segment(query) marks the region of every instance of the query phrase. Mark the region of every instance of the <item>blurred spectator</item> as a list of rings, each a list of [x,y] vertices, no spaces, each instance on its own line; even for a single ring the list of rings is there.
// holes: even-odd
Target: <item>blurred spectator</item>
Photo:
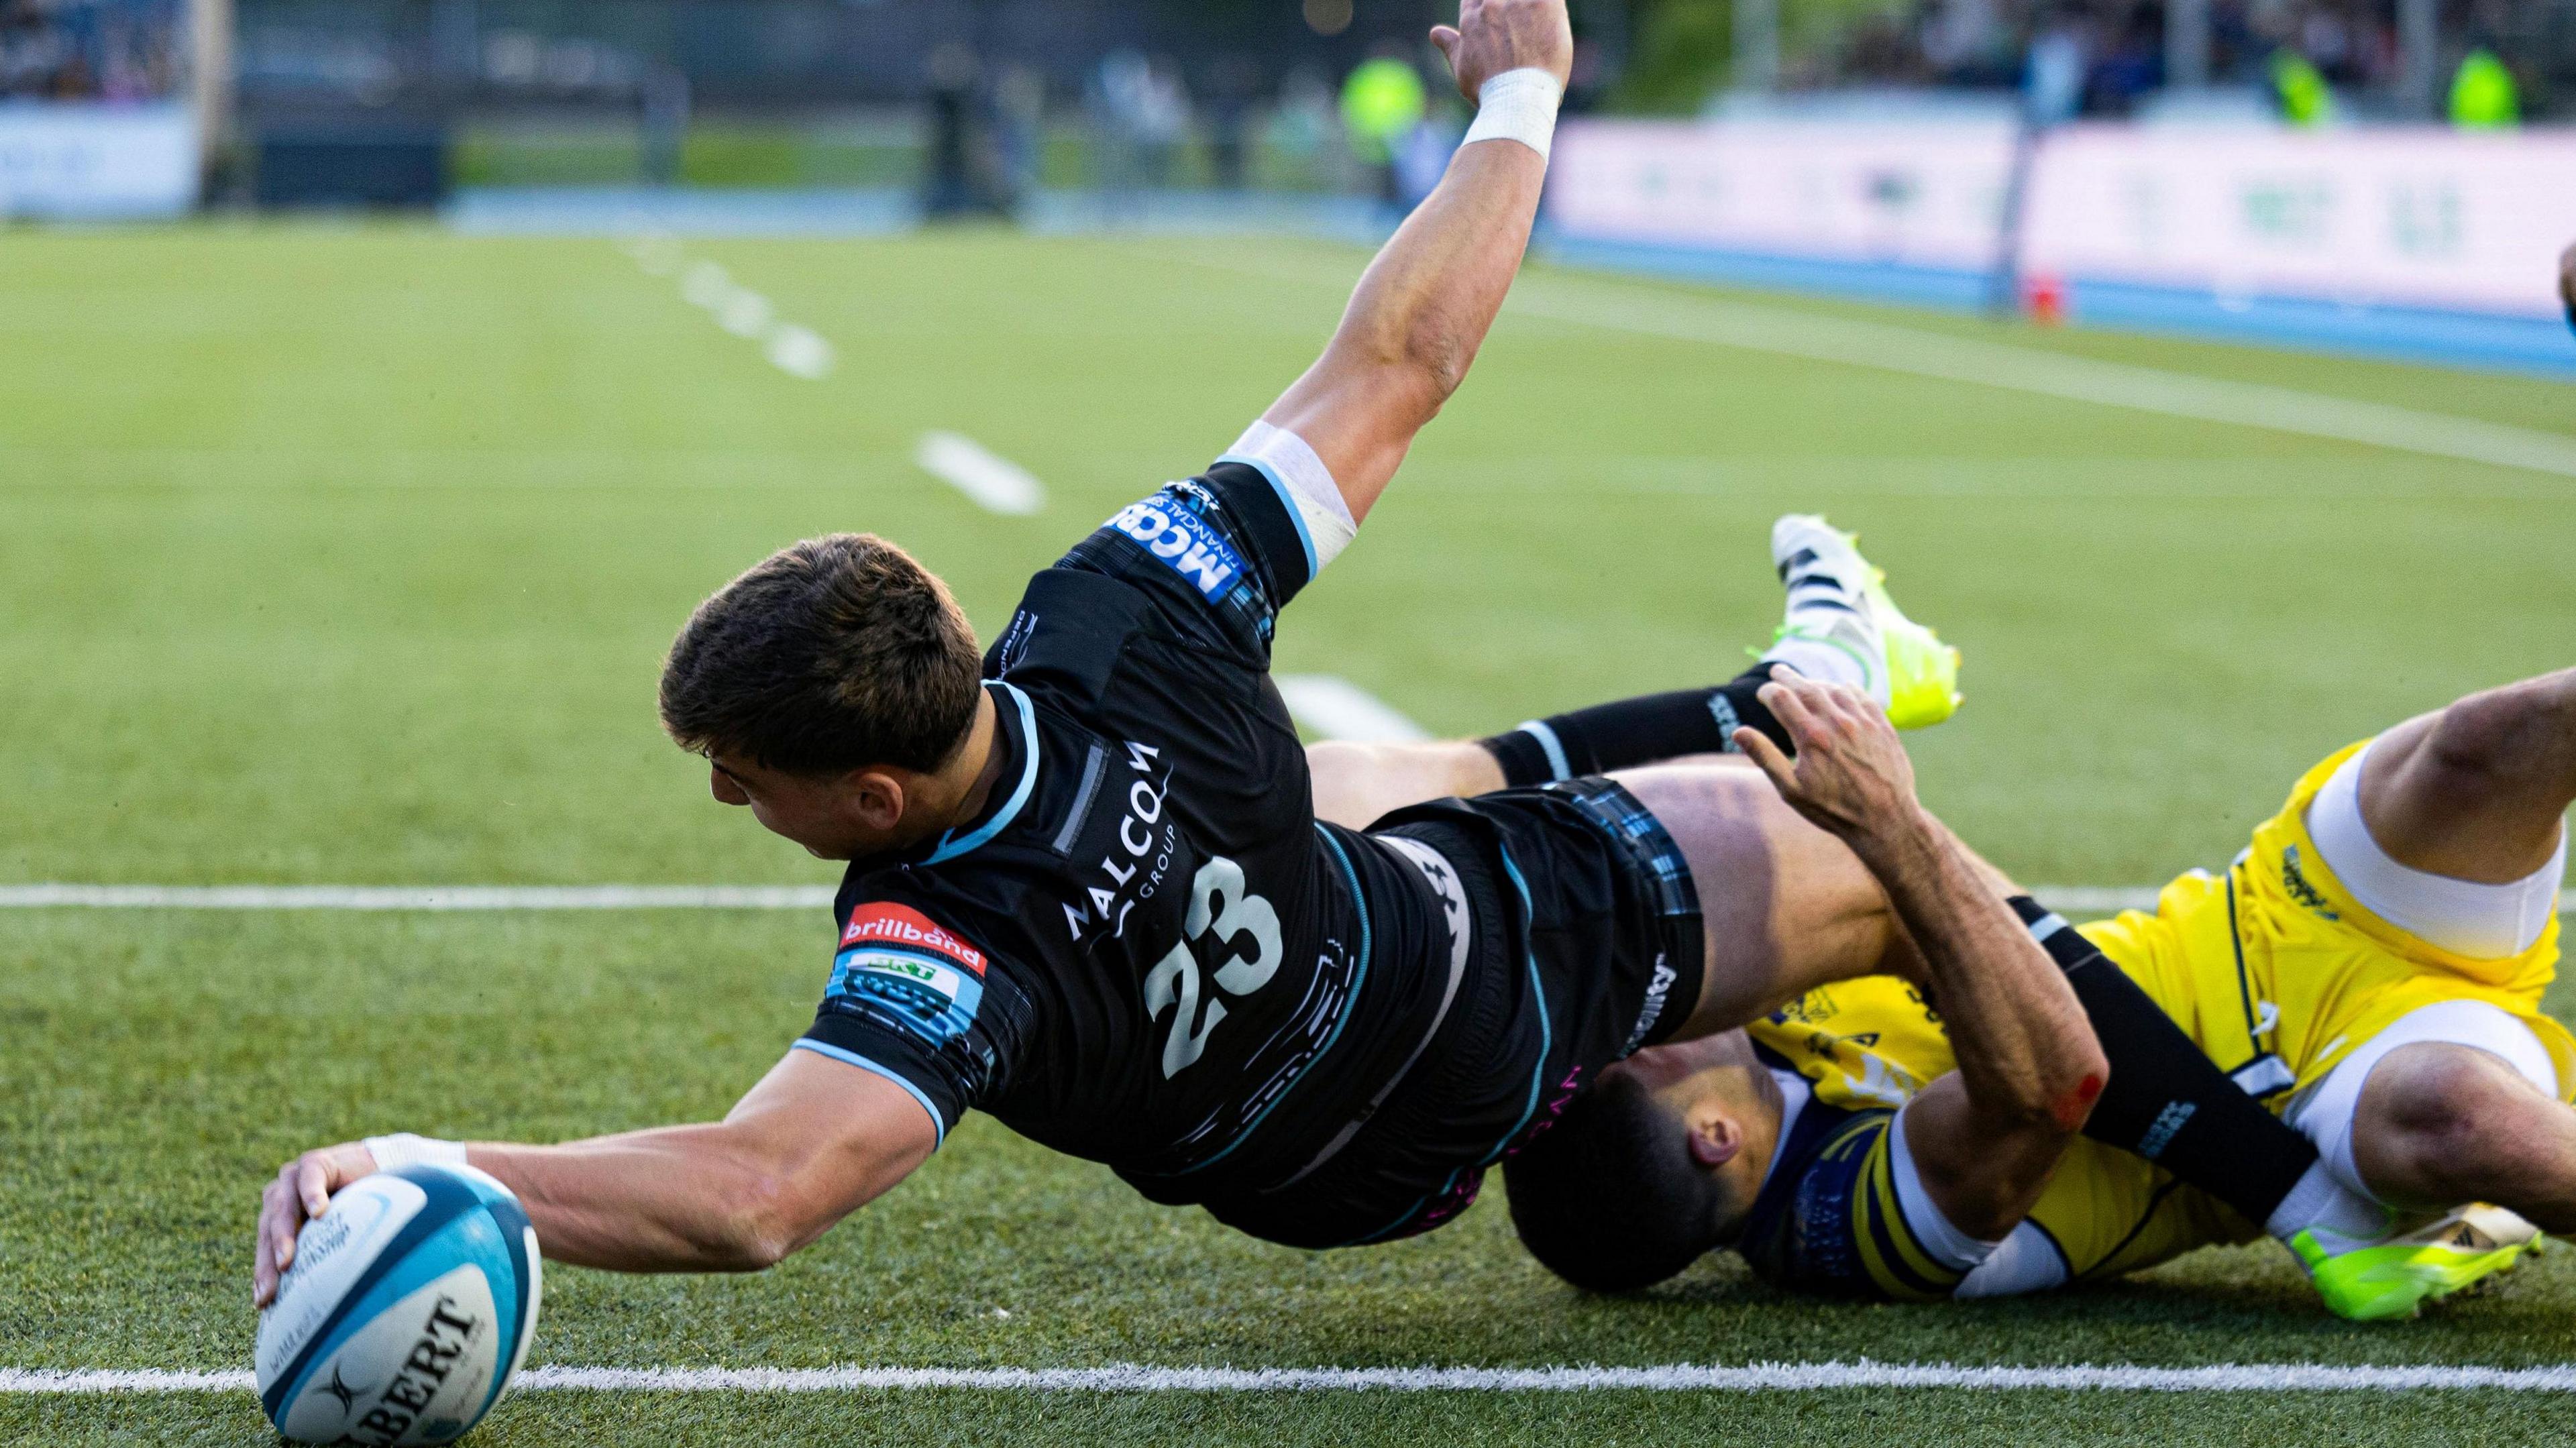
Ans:
[[[2453,125],[2465,129],[2501,129],[2516,126],[2520,118],[2519,86],[2509,68],[2493,50],[2482,45],[2472,49],[2457,70],[2449,93],[2448,110]]]
[[[1396,189],[1396,204],[1409,214],[1438,186],[1463,135],[1442,116],[1429,113],[1395,141],[1391,149],[1391,167]]]
[[[1208,67],[1201,89],[1208,121],[1210,167],[1213,183],[1222,190],[1242,190],[1247,185],[1250,115],[1260,82],[1259,68],[1248,56],[1228,53]]]
[[[2080,107],[2085,90],[2089,48],[2087,30],[2078,12],[2063,8],[2057,11],[2030,44],[2024,84],[2024,109],[2026,122],[2032,129],[2045,129],[2072,119]]]
[[[2160,6],[2142,3],[2133,8],[2111,49],[2092,68],[2086,84],[2085,111],[2091,115],[2122,118],[2132,114],[2140,97],[2164,85],[2164,16]]]
[[[133,102],[174,97],[180,84],[179,39],[183,17],[178,0],[0,0],[0,97]]]
[[[1375,172],[1379,197],[1390,206],[1402,207],[1402,194],[1394,162],[1395,144],[1423,120],[1427,102],[1423,79],[1405,57],[1401,43],[1381,41],[1370,58],[1351,71],[1342,90],[1340,107],[1354,156]]]
[[[2331,87],[2317,66],[2295,49],[2284,48],[2274,52],[2268,65],[2276,102],[2284,119],[2293,126],[2308,127],[2322,125],[2335,118]]]
[[[1294,182],[1307,187],[1339,189],[1342,154],[1337,144],[1339,129],[1332,90],[1325,78],[1310,67],[1299,66],[1285,77],[1264,131],[1264,144],[1293,174]]]

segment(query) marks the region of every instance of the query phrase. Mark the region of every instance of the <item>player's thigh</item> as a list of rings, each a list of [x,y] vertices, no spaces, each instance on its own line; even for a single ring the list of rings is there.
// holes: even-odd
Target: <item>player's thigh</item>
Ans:
[[[1364,828],[1392,810],[1439,798],[1474,795],[1503,787],[1503,777],[1491,754],[1473,742],[1364,743],[1347,741],[1327,741],[1309,745],[1306,750],[1316,818],[1355,829]]]
[[[1905,967],[1910,958],[1882,887],[1850,849],[1791,810],[1758,769],[1731,760],[1624,771],[1615,776],[1663,825],[1688,862],[1703,919],[1707,956],[1701,1000],[1684,1030],[1694,1035],[1740,1026],[1815,985]]]

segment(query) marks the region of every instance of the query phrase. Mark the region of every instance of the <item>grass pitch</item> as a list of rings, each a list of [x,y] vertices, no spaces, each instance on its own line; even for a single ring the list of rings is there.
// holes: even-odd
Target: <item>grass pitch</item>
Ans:
[[[1032,571],[1121,504],[1213,457],[1321,346],[1359,254],[1289,241],[1049,240],[977,232],[884,242],[692,242],[839,350],[828,381],[792,379],[606,242],[463,240],[413,228],[258,228],[6,236],[0,291],[0,776],[0,880],[165,883],[830,883],[833,873],[707,800],[700,774],[653,726],[658,655],[693,601],[780,542],[842,527],[882,531],[922,553],[989,631]],[[1790,508],[1860,528],[1908,607],[1967,650],[1967,710],[1915,743],[1927,798],[1999,863],[2031,880],[2130,886],[2228,858],[2302,768],[2335,746],[2469,689],[2571,662],[2576,514],[2565,479],[1647,336],[1567,318],[1601,288],[1698,307],[1702,292],[1532,273],[1552,315],[1510,314],[1355,546],[1284,619],[1279,667],[1345,675],[1440,731],[1485,732],[1547,710],[1729,674],[1777,616],[1764,531]],[[544,1139],[719,1114],[804,1026],[829,965],[820,914],[293,915],[0,911],[0,1367],[237,1368],[249,1359],[248,1227],[260,1183],[296,1148],[380,1129]],[[744,1280],[552,1273],[537,1360],[590,1365],[1516,1365],[1744,1361],[2560,1363],[2576,1358],[2576,1254],[2557,1254],[2422,1322],[2367,1329],[2327,1319],[2275,1248],[2206,1253],[2116,1287],[2033,1302],[1937,1308],[1824,1305],[1780,1297],[1719,1262],[1635,1300],[1582,1298],[1523,1260],[1495,1203],[1431,1237],[1355,1253],[1299,1254],[1247,1241],[975,1120],[913,1180],[777,1271]],[[799,1397],[553,1394],[512,1399],[475,1441],[945,1440],[1024,1431],[1125,1441],[1698,1441],[1833,1433],[1856,1441],[2525,1440],[2564,1428],[2564,1401],[2496,1394],[2135,1396],[2057,1393],[1093,1396],[944,1391]],[[2576,392],[2562,385],[1800,303],[1774,304],[2571,434]],[[265,1442],[256,1407],[240,1396],[0,1400],[0,1439]],[[958,430],[1041,475],[1053,502],[1035,519],[995,518],[911,467],[917,436]]]

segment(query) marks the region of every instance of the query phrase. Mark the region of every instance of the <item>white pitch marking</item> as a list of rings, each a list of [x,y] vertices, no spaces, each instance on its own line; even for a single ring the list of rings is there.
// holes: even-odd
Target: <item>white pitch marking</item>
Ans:
[[[1648,293],[1562,278],[1526,277],[1514,288],[1506,307],[1516,313],[1583,325],[2020,391],[2192,420],[2217,422],[2576,478],[2576,436],[2291,389],[2089,358],[1912,328],[1666,292]],[[1212,269],[1267,278],[1349,284],[1348,268],[1282,268],[1181,252],[1176,259]]]
[[[766,349],[768,360],[779,369],[803,380],[818,381],[830,375],[836,365],[836,352],[828,341],[810,329],[791,323],[781,323],[770,332]]]
[[[830,907],[835,893],[829,886],[443,886],[421,887],[343,886],[190,886],[35,884],[0,886],[0,908],[51,907],[262,910],[437,911],[647,910],[658,909],[817,909]]]
[[[1045,509],[1046,499],[1043,485],[1028,471],[959,434],[942,431],[925,433],[916,448],[915,461],[919,467],[953,486],[987,511],[1010,516],[1031,516]]]
[[[1274,675],[1274,680],[1293,715],[1311,731],[1327,740],[1369,743],[1418,741],[1430,738],[1428,732],[1388,704],[1345,679],[1328,675]]]
[[[679,270],[682,298],[710,313],[729,334],[763,343],[765,357],[778,369],[803,380],[820,381],[832,374],[838,360],[832,344],[808,327],[782,320],[768,298],[735,282],[720,264],[705,259],[680,267],[684,257],[678,242],[666,234],[655,232],[636,237],[622,247],[648,275],[663,276]]]
[[[723,306],[733,293],[734,285],[727,271],[718,263],[702,260],[689,265],[682,275],[681,288],[682,297],[693,305],[712,312]]]
[[[2195,420],[2237,425],[2576,478],[2576,437],[2383,404],[1957,337],[1913,328],[1668,294],[1648,296],[1574,284],[1545,282],[1516,289],[1509,304],[1513,311],[1576,324],[1912,374]]]
[[[2463,1365],[2336,1366],[2294,1362],[2172,1367],[2089,1365],[2030,1367],[1881,1363],[1864,1359],[1852,1362],[1506,1368],[1287,1368],[1167,1367],[1122,1363],[1089,1368],[1013,1369],[858,1367],[776,1369],[537,1367],[522,1372],[513,1385],[518,1391],[793,1393],[940,1389],[1124,1393],[1189,1393],[1382,1391],[1549,1392],[1803,1392],[1882,1388],[2197,1393],[2477,1391],[2576,1393],[2576,1366],[2506,1368]],[[98,1394],[250,1391],[251,1372],[0,1370],[0,1394]]]
[[[756,292],[737,287],[723,302],[717,310],[717,320],[722,328],[735,336],[750,339],[765,337],[770,332],[776,311],[768,299]]]
[[[525,911],[710,909],[754,910],[826,908],[835,895],[829,886],[647,885],[537,886],[184,886],[45,883],[0,885],[0,908],[187,909],[290,911]],[[2087,915],[2156,907],[2159,887],[2038,886],[2031,893],[2059,911]],[[1353,731],[1328,737],[1368,741],[1397,736]],[[2560,896],[2559,913],[2576,915],[2576,890]],[[1321,732],[1308,710],[1292,703]],[[1315,676],[1282,676],[1284,693],[1290,680]]]

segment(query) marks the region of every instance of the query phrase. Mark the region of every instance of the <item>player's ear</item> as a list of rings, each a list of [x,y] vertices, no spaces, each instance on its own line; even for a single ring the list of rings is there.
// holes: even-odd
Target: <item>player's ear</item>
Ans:
[[[1729,1113],[1711,1112],[1695,1116],[1689,1123],[1688,1145],[1693,1161],[1703,1169],[1714,1170],[1735,1159],[1743,1150],[1745,1139],[1741,1124]]]
[[[890,772],[874,768],[862,768],[844,777],[843,788],[849,793],[850,807],[862,824],[873,831],[889,831],[901,822],[909,799],[902,781]]]

